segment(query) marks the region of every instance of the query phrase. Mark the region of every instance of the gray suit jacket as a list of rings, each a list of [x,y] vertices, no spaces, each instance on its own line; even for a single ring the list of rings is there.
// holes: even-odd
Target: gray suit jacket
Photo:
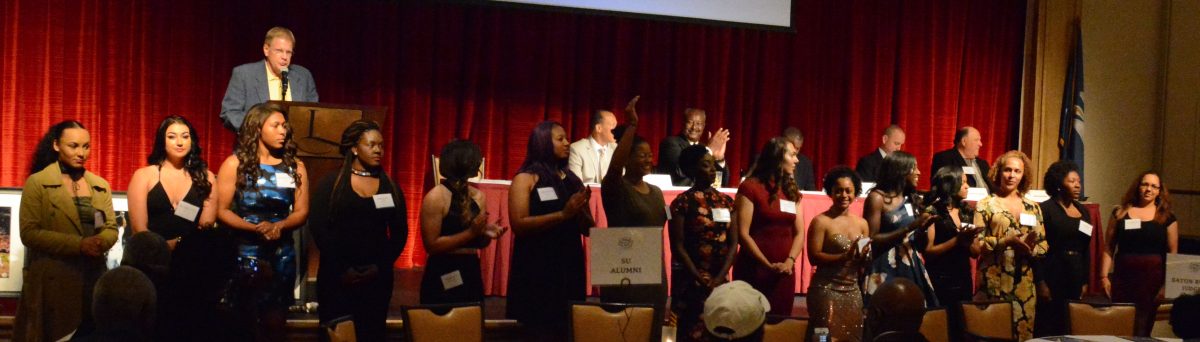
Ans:
[[[607,171],[611,162],[612,154],[617,146],[614,142],[607,145],[607,149],[603,159],[599,160],[600,159],[589,138],[585,138],[571,144],[568,162],[569,169],[573,172],[585,183],[600,183]]]
[[[270,100],[265,68],[264,59],[238,66],[234,68],[222,102],[220,116],[223,120],[226,127],[236,132],[240,127],[247,111],[253,106]],[[311,74],[305,67],[291,63],[288,78],[288,93],[292,94],[293,102],[319,102],[318,94]]]

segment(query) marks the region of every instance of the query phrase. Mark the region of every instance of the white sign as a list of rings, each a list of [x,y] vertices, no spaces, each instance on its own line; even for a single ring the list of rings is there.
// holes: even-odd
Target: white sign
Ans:
[[[589,259],[592,285],[647,284],[662,284],[663,250],[662,227],[648,227],[626,228],[611,227],[609,228],[592,228],[589,245]]]
[[[987,189],[982,187],[969,187],[968,190],[968,194],[965,200],[970,201],[980,201],[988,195]]]
[[[377,194],[372,196],[376,209],[394,208],[395,206],[394,199],[391,193],[385,193],[381,194]]]
[[[553,201],[558,199],[555,189],[552,187],[542,187],[537,189],[540,200],[544,202],[549,201]]]
[[[780,203],[780,211],[786,213],[797,214],[796,206],[796,202],[788,200],[781,199],[779,203]]]
[[[650,184],[660,188],[670,188],[674,186],[670,175],[666,174],[648,174],[643,177],[643,181]]]
[[[196,220],[200,211],[200,207],[185,201],[180,201],[174,211],[175,215],[186,220],[190,222],[196,222]]]
[[[1083,220],[1080,220],[1078,230],[1088,236],[1092,236],[1094,227],[1089,223]]]
[[[876,183],[872,182],[862,182],[862,188],[858,197],[863,197],[865,198],[869,193],[876,185]]]
[[[1167,254],[1166,262],[1165,285],[1165,298],[1172,299],[1184,294],[1200,294],[1200,256],[1196,255],[1174,254]]]

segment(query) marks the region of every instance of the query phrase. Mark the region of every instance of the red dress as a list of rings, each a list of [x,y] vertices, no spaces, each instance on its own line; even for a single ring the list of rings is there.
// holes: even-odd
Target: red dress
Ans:
[[[746,197],[754,206],[752,221],[749,230],[749,234],[768,261],[773,263],[787,261],[794,237],[794,225],[796,214],[781,211],[780,201],[786,200],[781,191],[777,192],[775,201],[770,199],[765,185],[756,179],[748,178],[739,186],[738,195]],[[795,295],[795,274],[781,274],[760,264],[747,249],[740,248],[733,270],[733,279],[745,281],[761,292],[767,297],[771,307],[769,314],[791,316]]]

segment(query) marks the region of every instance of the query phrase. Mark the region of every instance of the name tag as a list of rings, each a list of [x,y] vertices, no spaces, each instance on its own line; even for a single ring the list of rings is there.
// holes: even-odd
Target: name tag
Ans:
[[[1089,223],[1083,220],[1080,220],[1080,223],[1078,229],[1081,232],[1089,236],[1092,236],[1093,230],[1093,226]]]
[[[905,203],[904,206],[906,213],[910,216],[915,216],[912,204],[910,203]]]
[[[857,248],[859,251],[863,251],[869,244],[872,241],[868,238],[861,238],[863,239],[859,239],[857,244]]]
[[[729,209],[725,208],[719,208],[717,209],[713,209],[713,221],[720,223],[727,223],[731,222],[731,213]]]
[[[796,202],[788,200],[784,200],[780,199],[780,210],[783,212],[793,214],[797,214],[796,207]]]
[[[276,181],[276,185],[283,188],[295,188],[295,181],[290,174],[281,172],[277,172],[275,175]]]
[[[395,206],[394,199],[390,193],[383,194],[377,194],[372,196],[376,209],[394,208]]]
[[[665,216],[668,221],[672,220],[672,216],[671,211],[669,206],[664,206],[664,208]]]
[[[537,192],[542,202],[549,201],[553,201],[558,199],[555,189],[552,187],[542,187],[537,189]]]
[[[963,167],[962,168],[962,172],[967,175],[976,175],[978,172],[976,168],[974,167],[969,166],[965,166]]]
[[[1141,225],[1142,221],[1139,219],[1125,219],[1124,222],[1124,226],[1126,230],[1134,230],[1141,229]]]
[[[1037,226],[1038,223],[1035,215],[1027,213],[1022,213],[1019,220],[1021,224],[1019,225],[1032,227]]]
[[[463,285],[463,280],[460,271],[456,270],[455,271],[445,274],[440,277],[443,285],[444,290],[449,290],[459,286]]]
[[[175,215],[186,220],[190,222],[195,222],[200,210],[201,209],[197,206],[185,201],[181,201],[177,206],[174,212]]]

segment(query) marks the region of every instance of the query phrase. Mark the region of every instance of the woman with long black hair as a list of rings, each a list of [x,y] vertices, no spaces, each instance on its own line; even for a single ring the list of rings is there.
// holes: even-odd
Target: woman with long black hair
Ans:
[[[20,206],[20,237],[27,250],[21,297],[14,324],[14,341],[55,341],[73,333],[77,336],[87,336],[94,328],[90,308],[94,285],[105,269],[105,253],[117,240],[116,222],[112,206],[112,191],[107,180],[84,169],[91,152],[91,136],[79,121],[67,120],[52,126],[37,145],[30,174],[25,183]]]
[[[128,193],[130,227],[136,233],[150,231],[162,236],[172,249],[185,236],[201,228],[214,227],[217,214],[216,205],[216,194],[211,183],[217,179],[208,169],[207,163],[201,158],[200,138],[189,121],[179,115],[171,115],[161,122],[155,136],[155,143],[147,160],[148,166],[138,169],[131,178]]]
[[[321,322],[327,322],[347,315],[352,316],[358,338],[367,341],[380,341],[386,338],[386,320],[393,287],[393,263],[404,249],[408,235],[406,207],[402,191],[383,170],[381,163],[385,144],[379,125],[373,121],[359,120],[350,124],[343,132],[339,147],[344,162],[336,173],[325,176],[317,183],[312,196],[313,205],[309,221],[309,228],[321,252],[317,286]]]
[[[581,238],[595,224],[588,206],[592,191],[585,187],[580,179],[568,169],[569,143],[565,130],[558,123],[547,121],[536,126],[528,141],[526,158],[513,180],[509,194],[509,216],[514,236],[512,257],[508,286],[507,316],[516,319],[525,326],[528,341],[561,341],[567,339],[568,301],[583,301],[586,293],[585,260]]]
[[[428,257],[421,283],[420,300],[421,304],[433,304],[479,302],[484,301],[482,274],[478,249],[486,247],[506,230],[489,222],[490,215],[486,210],[486,198],[483,192],[469,185],[469,179],[478,175],[482,160],[482,152],[476,144],[465,140],[456,140],[443,147],[439,158],[438,169],[441,176],[445,178],[424,196],[421,209],[421,228],[422,238]]]

